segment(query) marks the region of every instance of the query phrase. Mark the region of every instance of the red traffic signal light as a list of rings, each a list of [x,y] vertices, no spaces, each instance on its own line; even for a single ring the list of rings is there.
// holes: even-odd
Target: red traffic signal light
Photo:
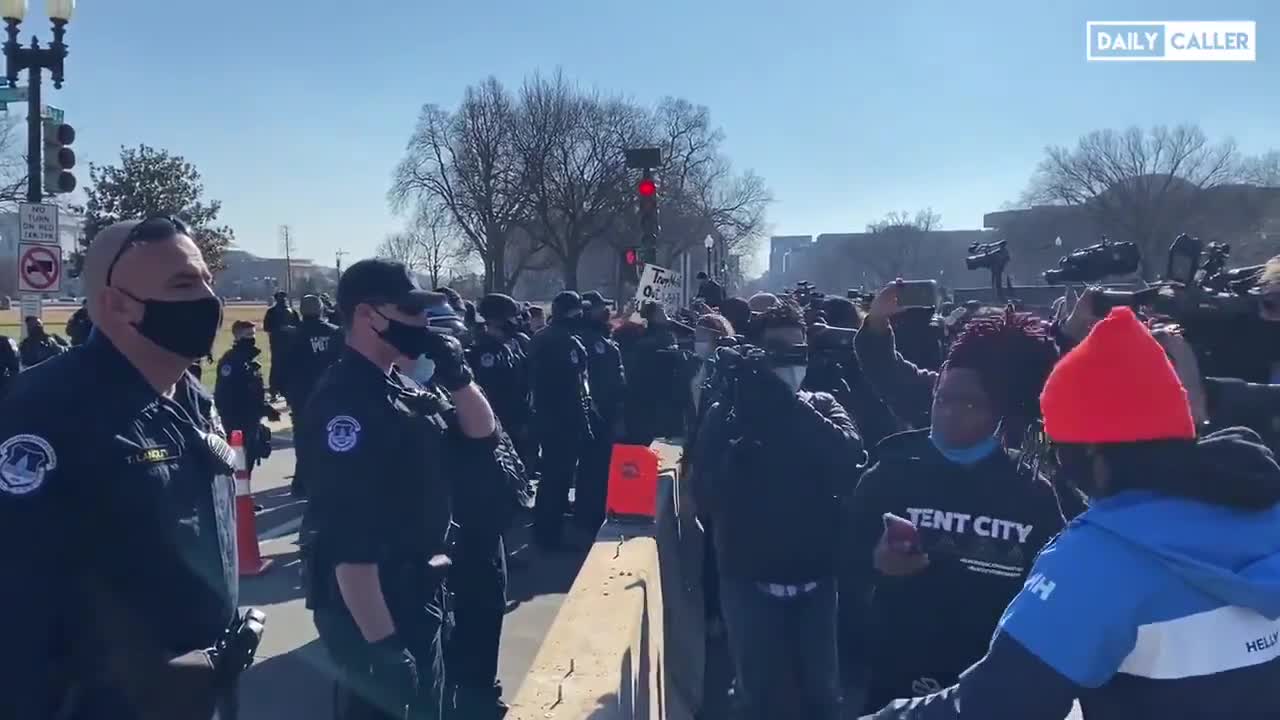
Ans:
[[[639,261],[638,252],[636,248],[627,248],[624,252],[624,261],[626,265],[631,266],[637,265]]]
[[[637,185],[637,192],[640,197],[645,198],[650,198],[656,196],[657,188],[655,181],[651,178],[642,178]]]

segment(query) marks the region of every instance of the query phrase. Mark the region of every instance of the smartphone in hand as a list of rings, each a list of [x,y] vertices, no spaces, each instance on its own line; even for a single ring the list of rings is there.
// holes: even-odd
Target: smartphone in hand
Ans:
[[[893,550],[904,550],[911,553],[923,553],[923,547],[918,528],[909,520],[891,513],[885,513],[883,517],[885,529],[885,539]]]

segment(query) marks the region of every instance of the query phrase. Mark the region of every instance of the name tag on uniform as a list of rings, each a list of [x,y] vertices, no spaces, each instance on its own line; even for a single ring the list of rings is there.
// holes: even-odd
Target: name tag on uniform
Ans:
[[[168,445],[164,445],[140,450],[128,458],[128,464],[154,464],[172,461],[182,457],[182,453],[179,447]]]

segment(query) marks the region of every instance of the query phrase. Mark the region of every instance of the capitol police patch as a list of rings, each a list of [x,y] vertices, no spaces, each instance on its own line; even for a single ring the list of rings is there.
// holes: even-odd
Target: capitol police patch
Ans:
[[[572,365],[578,365],[579,361],[578,355],[576,350],[571,350],[570,355],[570,360]]]
[[[603,341],[596,341],[594,348],[596,354],[601,354],[601,355],[605,353],[605,346]]]
[[[232,367],[228,364],[223,364],[219,372],[222,377],[230,377],[232,373]]]
[[[0,443],[0,491],[12,495],[25,495],[38,489],[43,483],[48,473],[52,472],[57,466],[56,454],[48,441],[41,437],[29,434],[18,434]]]
[[[494,366],[495,362],[494,356],[490,353],[486,353],[481,356],[480,361],[482,367],[487,368],[491,368]]]
[[[343,415],[333,417],[326,425],[328,434],[327,443],[330,450],[340,453],[344,453],[353,449],[357,444],[361,426],[353,417]]]

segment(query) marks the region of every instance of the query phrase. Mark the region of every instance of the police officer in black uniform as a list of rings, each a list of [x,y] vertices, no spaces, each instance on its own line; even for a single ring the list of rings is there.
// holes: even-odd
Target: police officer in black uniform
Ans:
[[[92,322],[89,318],[87,307],[87,300],[84,300],[80,308],[75,311],[66,323],[65,329],[72,346],[79,346],[86,342],[92,330]]]
[[[420,289],[403,263],[371,258],[349,266],[338,283],[338,305],[344,321],[346,345],[338,361],[325,374],[304,409],[297,439],[298,471],[306,473],[310,499],[305,520],[308,598],[321,639],[339,669],[337,718],[403,717],[407,706],[414,718],[440,718],[445,688],[441,656],[446,537],[450,522],[450,490],[443,466],[447,425],[431,398],[395,368],[412,368],[423,355],[432,362],[434,382],[448,392],[461,434],[470,439],[491,438],[497,425],[487,400],[475,384],[457,339],[428,329],[426,310],[439,296]]]
[[[583,293],[585,319],[579,336],[587,352],[591,395],[596,412],[592,438],[587,446],[578,478],[574,516],[576,524],[593,535],[604,521],[609,469],[613,444],[620,436],[626,380],[619,347],[611,337],[611,305],[598,291]]]
[[[483,321],[482,332],[477,334],[473,345],[468,351],[468,360],[476,375],[476,381],[485,392],[502,426],[515,443],[523,459],[528,453],[529,425],[532,411],[527,360],[517,343],[520,309],[517,303],[507,295],[494,293],[482,298],[477,309]]]
[[[281,414],[267,403],[261,365],[258,359],[262,352],[256,343],[256,329],[252,321],[238,320],[232,326],[234,341],[232,347],[219,358],[214,396],[216,406],[227,434],[239,429],[243,433],[247,467],[252,468],[270,453],[270,442],[260,423],[264,419],[279,420]]]
[[[583,314],[581,297],[574,291],[563,291],[553,299],[551,324],[534,336],[530,349],[531,371],[534,402],[534,426],[543,450],[539,466],[541,473],[534,512],[534,540],[545,549],[581,549],[595,539],[580,533],[566,538],[563,534],[563,517],[568,507],[568,495],[575,479],[583,452],[592,437],[592,412],[588,376],[588,359],[585,347],[577,336],[581,329]]]
[[[16,344],[8,335],[0,335],[0,398],[4,395],[6,390],[20,371],[21,367],[19,352]]]
[[[305,295],[300,302],[301,323],[289,338],[285,351],[276,361],[286,365],[283,391],[293,417],[293,429],[296,436],[304,406],[323,374],[339,355],[342,345],[342,334],[339,328],[327,321],[323,301],[315,295]],[[305,496],[304,479],[296,473],[291,482],[291,491],[296,496]]]
[[[25,320],[27,333],[26,337],[19,343],[19,352],[23,366],[30,368],[62,353],[69,349],[69,345],[65,339],[55,334],[51,334],[46,331],[40,318],[33,316],[28,316]]]
[[[234,713],[233,687],[197,697],[167,673],[178,658],[216,645],[234,617],[238,600],[231,452],[223,438],[208,395],[186,372],[192,361],[210,352],[223,312],[200,251],[180,221],[156,218],[113,224],[96,235],[87,252],[83,276],[95,333],[88,343],[22,374],[0,404],[0,548],[0,575],[7,590],[0,622],[0,715],[17,720],[57,718],[126,720],[139,717],[192,717],[192,703],[226,718]]]
[[[288,341],[294,330],[300,323],[300,318],[290,303],[287,293],[281,291],[274,294],[275,303],[264,314],[263,329],[268,335],[270,352],[274,359],[268,380],[268,388],[273,398],[283,392],[285,365],[274,360],[284,354],[288,345]]]

